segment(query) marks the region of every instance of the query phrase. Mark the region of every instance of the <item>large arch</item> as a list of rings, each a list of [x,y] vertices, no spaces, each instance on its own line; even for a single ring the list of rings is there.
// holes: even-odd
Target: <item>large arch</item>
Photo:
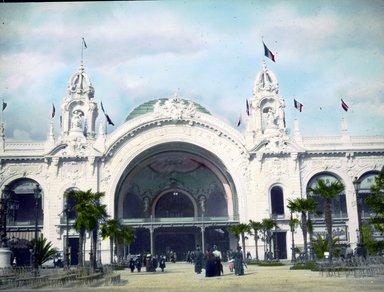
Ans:
[[[44,203],[43,191],[40,185],[40,190],[39,197],[35,198],[35,193],[38,182],[32,178],[22,177],[19,178],[15,178],[7,183],[4,187],[3,193],[8,192],[9,197],[7,200],[7,214],[5,222],[1,222],[1,224],[6,224],[5,232],[1,236],[1,240],[5,242],[12,250],[12,255],[11,262],[14,258],[18,259],[15,261],[18,266],[29,265],[31,256],[30,243],[35,237],[35,231],[39,237],[44,225]]]
[[[233,216],[238,214],[237,197],[233,181],[220,160],[211,153],[199,147],[185,143],[178,143],[166,143],[153,147],[142,153],[132,161],[124,171],[117,186],[115,201],[115,213],[117,218],[144,218],[154,214],[154,207],[162,194],[171,191],[176,191],[188,195],[195,209],[193,217],[202,216]],[[125,208],[130,209],[135,215],[125,212]],[[219,204],[221,212],[217,212]],[[136,207],[129,206],[132,202]],[[140,208],[143,212],[137,212]],[[132,199],[127,201],[128,197]]]
[[[131,246],[131,252],[141,252],[140,248],[149,249],[150,246],[154,253],[166,253],[172,250],[183,256],[203,240],[209,245],[220,244],[223,250],[229,250],[229,233],[227,227],[231,224],[235,224],[234,218],[238,213],[237,195],[233,180],[222,162],[217,156],[203,148],[183,142],[173,142],[156,145],[142,152],[129,163],[119,180],[115,194],[115,217],[122,220],[126,224],[135,228],[137,243]],[[188,245],[180,244],[187,241]],[[181,240],[175,241],[175,236]],[[202,224],[205,224],[202,231]]]

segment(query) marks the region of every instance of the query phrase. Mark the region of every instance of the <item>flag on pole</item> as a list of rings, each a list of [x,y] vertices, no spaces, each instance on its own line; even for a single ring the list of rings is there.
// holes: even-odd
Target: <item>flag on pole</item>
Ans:
[[[101,104],[101,108],[104,114],[105,114],[105,110],[104,109],[102,101]]]
[[[54,118],[55,116],[55,107],[53,103],[52,106],[52,112],[51,117]]]
[[[299,110],[301,112],[302,112],[303,104],[302,104],[295,99],[294,100],[294,104],[295,108]]]
[[[2,111],[4,111],[6,109],[7,105],[6,101],[5,103],[4,101],[2,104]]]
[[[114,125],[114,124],[108,115],[109,114],[105,114],[108,124],[112,125],[113,127]]]
[[[102,101],[101,104],[101,108],[107,120],[108,124],[114,126],[114,124],[107,113],[106,114]]]
[[[250,114],[250,109],[248,100],[246,98],[246,112],[249,117]]]
[[[341,105],[345,112],[346,111],[347,112],[349,108],[349,107],[343,100],[342,98],[341,101]]]
[[[270,59],[274,62],[275,62],[275,56],[268,48],[263,41],[264,48],[264,52],[266,57]]]
[[[84,38],[82,38],[83,44],[85,49],[86,47],[87,49],[87,45]]]
[[[241,112],[238,120],[237,126],[238,128],[241,124],[242,118]]]

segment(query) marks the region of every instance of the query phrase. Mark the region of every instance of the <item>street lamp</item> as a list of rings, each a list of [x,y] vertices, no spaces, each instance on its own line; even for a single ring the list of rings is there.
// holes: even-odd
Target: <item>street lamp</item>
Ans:
[[[35,234],[34,238],[33,255],[33,268],[35,277],[39,276],[38,275],[39,264],[38,257],[38,249],[37,245],[38,237],[38,229],[39,209],[39,200],[41,197],[41,192],[42,190],[38,183],[34,189],[35,207]]]
[[[358,237],[357,252],[358,256],[364,256],[365,258],[365,247],[363,239],[362,221],[361,216],[361,200],[359,197],[359,193],[361,182],[358,178],[359,177],[355,177],[353,183],[355,191],[357,209],[358,221]]]

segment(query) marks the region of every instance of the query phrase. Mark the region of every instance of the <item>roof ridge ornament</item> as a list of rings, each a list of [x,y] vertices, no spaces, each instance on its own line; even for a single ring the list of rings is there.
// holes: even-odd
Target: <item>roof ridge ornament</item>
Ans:
[[[154,104],[153,109],[153,113],[158,117],[169,117],[174,120],[180,120],[186,118],[191,118],[196,116],[197,110],[194,102],[185,100],[179,97],[177,91],[173,96],[165,100],[159,100]]]

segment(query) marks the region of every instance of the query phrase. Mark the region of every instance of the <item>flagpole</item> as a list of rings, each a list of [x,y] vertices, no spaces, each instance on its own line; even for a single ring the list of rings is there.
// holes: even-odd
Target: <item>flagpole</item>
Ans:
[[[3,125],[3,116],[4,108],[3,110],[4,104],[4,99],[2,99],[2,104],[1,119],[1,125]]]
[[[83,52],[84,46],[83,48],[84,44],[83,46],[83,40],[82,38],[81,45],[81,64],[83,64]]]

